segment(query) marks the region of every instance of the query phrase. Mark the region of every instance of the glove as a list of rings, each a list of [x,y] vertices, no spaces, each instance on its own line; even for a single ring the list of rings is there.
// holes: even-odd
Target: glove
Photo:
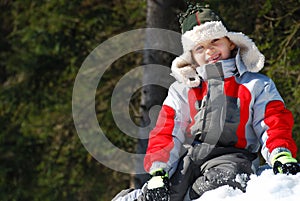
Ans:
[[[290,174],[294,175],[300,172],[300,167],[298,164],[296,159],[292,157],[291,153],[287,152],[280,152],[274,156],[272,162],[273,166],[273,170],[274,174],[282,173],[285,174]]]
[[[169,184],[169,180],[168,175],[164,170],[160,169],[151,173],[152,176],[150,180],[148,181],[146,193],[145,195],[146,201],[170,201]]]

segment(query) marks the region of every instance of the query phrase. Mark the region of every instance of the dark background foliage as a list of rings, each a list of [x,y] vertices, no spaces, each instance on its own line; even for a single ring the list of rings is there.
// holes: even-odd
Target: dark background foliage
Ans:
[[[0,154],[0,200],[98,200],[109,200],[119,191],[132,185],[132,177],[109,169],[100,164],[87,152],[81,143],[75,129],[72,117],[72,93],[75,77],[84,60],[92,50],[107,39],[117,34],[137,28],[146,28],[147,2],[144,0],[137,1],[131,0],[75,0],[71,1],[61,0],[43,0],[39,1],[19,0],[0,0]],[[294,134],[296,141],[300,146],[300,108],[300,76],[299,72],[300,54],[300,0],[268,0],[242,1],[236,0],[224,1],[209,1],[211,7],[220,13],[231,30],[243,32],[253,38],[266,57],[266,65],[262,73],[266,74],[274,80],[288,107],[293,112],[295,119]],[[111,90],[122,76],[131,69],[142,64],[143,53],[139,52],[124,56],[114,63],[106,73],[98,88],[96,99],[96,108],[98,120],[114,144],[123,149],[134,152],[136,141],[121,133],[115,124],[110,111],[110,102]],[[133,98],[133,107],[139,108],[139,95]],[[180,12],[175,8],[172,12]]]

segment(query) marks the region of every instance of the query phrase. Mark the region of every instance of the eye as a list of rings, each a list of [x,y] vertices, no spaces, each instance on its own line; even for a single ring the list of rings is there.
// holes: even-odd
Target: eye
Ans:
[[[197,52],[202,51],[204,47],[200,45],[198,46],[196,46],[194,50]]]
[[[210,42],[213,43],[214,43],[218,41],[220,39],[216,38],[218,39],[214,39]]]

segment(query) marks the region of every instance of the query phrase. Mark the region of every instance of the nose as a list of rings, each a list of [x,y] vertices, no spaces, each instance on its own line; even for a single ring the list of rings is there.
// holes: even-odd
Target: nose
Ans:
[[[214,47],[210,45],[208,47],[207,45],[206,52],[208,55],[212,55],[215,51]]]

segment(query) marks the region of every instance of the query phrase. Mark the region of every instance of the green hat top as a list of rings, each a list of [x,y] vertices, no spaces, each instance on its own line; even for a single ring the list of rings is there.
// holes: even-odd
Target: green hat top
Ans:
[[[192,4],[188,5],[188,8],[185,13],[181,13],[179,16],[179,22],[181,26],[181,27],[182,34],[186,33],[185,32],[193,29],[193,27],[210,21],[222,21],[220,17],[211,10],[208,6],[204,6],[197,4],[195,5]]]

